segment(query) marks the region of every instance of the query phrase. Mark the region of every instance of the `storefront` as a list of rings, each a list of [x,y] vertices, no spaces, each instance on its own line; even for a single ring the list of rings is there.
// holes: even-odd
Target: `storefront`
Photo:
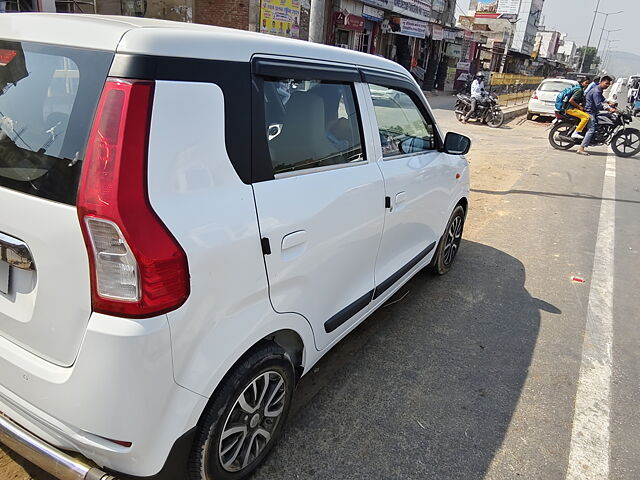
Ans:
[[[378,53],[378,46],[380,41],[381,25],[384,20],[384,11],[365,4],[363,6],[362,15],[365,20],[365,24],[360,51],[367,53],[376,54]]]
[[[361,50],[363,45],[365,28],[365,18],[351,13],[346,13],[342,11],[333,12],[333,45],[340,47],[355,50]]]

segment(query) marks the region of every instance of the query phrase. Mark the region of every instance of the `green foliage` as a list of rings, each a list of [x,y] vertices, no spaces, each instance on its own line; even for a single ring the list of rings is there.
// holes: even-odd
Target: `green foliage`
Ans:
[[[584,63],[581,62],[581,65],[584,65],[583,71],[587,72],[593,72],[597,71],[597,66],[599,66],[601,61],[600,57],[597,56],[597,51],[595,47],[581,47],[577,49],[580,60],[585,55]],[[590,65],[596,65],[596,68],[592,70]]]

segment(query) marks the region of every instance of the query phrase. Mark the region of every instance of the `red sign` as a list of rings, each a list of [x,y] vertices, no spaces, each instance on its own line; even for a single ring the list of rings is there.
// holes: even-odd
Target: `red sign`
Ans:
[[[335,24],[340,27],[344,29],[353,31],[360,32],[364,31],[365,23],[365,19],[359,16],[351,14],[346,14],[342,12],[334,12],[334,16]]]

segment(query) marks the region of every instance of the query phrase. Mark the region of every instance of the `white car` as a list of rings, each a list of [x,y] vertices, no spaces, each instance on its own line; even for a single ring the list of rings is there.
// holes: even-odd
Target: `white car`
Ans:
[[[246,478],[267,455],[282,430],[297,381],[334,345],[426,266],[441,275],[450,270],[460,246],[469,197],[468,138],[440,130],[418,85],[403,67],[382,58],[338,48],[243,31],[141,18],[34,14],[0,14],[0,360],[0,441],[43,468],[65,479],[107,479],[111,475],[180,479]]]
[[[534,115],[547,116],[554,116],[556,99],[560,92],[570,86],[576,86],[580,84],[577,81],[561,78],[544,79],[529,100],[527,119],[532,120]]]

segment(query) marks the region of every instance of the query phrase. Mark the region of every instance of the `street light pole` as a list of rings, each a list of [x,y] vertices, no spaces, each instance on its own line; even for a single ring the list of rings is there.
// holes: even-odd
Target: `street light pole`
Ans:
[[[587,44],[584,49],[582,58],[580,66],[580,70],[581,74],[583,72],[584,64],[586,56],[586,52],[589,47],[589,45],[591,37],[595,23],[599,7],[600,1],[602,0],[598,0],[597,3],[596,8],[594,12],[594,16],[589,34],[587,42]]]
[[[605,19],[603,25],[598,43],[596,50],[596,55],[598,53],[602,39],[608,19],[609,16],[612,15],[623,13],[623,11],[619,11],[617,12],[609,13],[599,12],[595,12],[605,15]]]
[[[614,43],[619,42],[619,40],[612,40],[608,42],[608,46],[605,55],[606,59],[604,62],[602,70],[604,71],[610,60],[611,56],[611,48]]]
[[[607,29],[607,35],[605,41],[605,45],[607,45],[608,40],[609,42],[609,37],[610,33],[614,32],[618,32],[622,30],[623,29],[610,29],[612,30]],[[606,47],[605,49],[602,50],[606,50]],[[598,54],[598,52],[595,53]]]

